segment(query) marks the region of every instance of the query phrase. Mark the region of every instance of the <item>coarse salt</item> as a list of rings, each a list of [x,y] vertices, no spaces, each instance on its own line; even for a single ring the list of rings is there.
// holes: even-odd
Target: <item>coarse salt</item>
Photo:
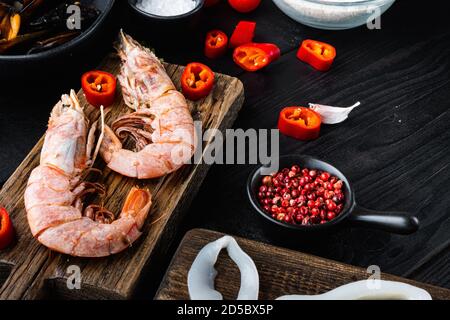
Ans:
[[[173,0],[169,1],[165,0],[139,0],[136,5],[138,9],[148,13],[160,16],[175,16],[183,14],[191,11],[195,9],[198,4],[198,0]]]

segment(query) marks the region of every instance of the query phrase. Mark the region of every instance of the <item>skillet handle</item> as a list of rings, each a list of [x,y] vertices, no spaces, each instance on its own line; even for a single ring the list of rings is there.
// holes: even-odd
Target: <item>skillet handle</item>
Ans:
[[[419,228],[419,222],[418,218],[408,213],[396,212],[378,212],[361,207],[357,204],[354,210],[349,217],[352,224],[358,225],[364,227],[372,228],[388,232],[405,235],[415,233]]]

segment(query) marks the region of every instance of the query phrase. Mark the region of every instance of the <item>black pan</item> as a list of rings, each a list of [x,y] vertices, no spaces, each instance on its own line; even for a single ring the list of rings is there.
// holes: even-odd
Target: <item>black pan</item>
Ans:
[[[101,13],[95,22],[86,30],[82,34],[68,42],[57,47],[46,51],[28,55],[0,55],[0,82],[11,82],[19,80],[24,80],[24,78],[43,77],[47,76],[47,71],[59,70],[64,71],[83,60],[86,60],[86,56],[93,56],[100,51],[100,46],[105,46],[109,51],[111,47],[106,45],[107,33],[106,25],[109,20],[111,12],[116,0],[82,0],[81,2],[94,5]],[[112,39],[107,40],[110,44]]]
[[[263,167],[256,168],[250,176],[247,185],[247,192],[252,205],[259,214],[266,219],[273,225],[285,230],[288,229],[300,232],[328,231],[336,228],[346,221],[354,225],[376,229],[398,234],[411,234],[417,231],[419,227],[419,222],[418,218],[409,213],[393,212],[379,212],[363,208],[356,203],[355,198],[355,193],[350,183],[343,173],[329,163],[317,159],[309,156],[292,155],[280,157],[280,169],[297,165],[311,169],[326,171],[342,180],[345,186],[345,202],[343,211],[337,218],[325,224],[306,226],[289,224],[281,222],[273,218],[263,210],[257,198],[257,191],[264,176],[260,173]]]

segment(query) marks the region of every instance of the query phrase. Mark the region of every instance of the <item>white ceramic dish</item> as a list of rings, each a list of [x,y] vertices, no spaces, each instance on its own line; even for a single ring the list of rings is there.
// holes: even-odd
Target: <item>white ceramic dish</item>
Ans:
[[[432,300],[432,298],[428,292],[420,288],[415,287],[408,284],[397,282],[378,280],[361,280],[363,281],[354,282],[340,287],[321,295],[293,295],[280,297],[276,300]]]

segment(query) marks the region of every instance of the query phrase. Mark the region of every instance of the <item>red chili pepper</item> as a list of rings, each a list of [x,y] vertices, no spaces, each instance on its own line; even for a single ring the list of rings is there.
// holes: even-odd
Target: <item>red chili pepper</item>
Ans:
[[[279,58],[281,53],[279,48],[276,45],[268,43],[250,43],[239,47],[234,50],[233,58],[236,64],[245,70],[250,72],[254,72],[260,70]]]
[[[92,105],[96,107],[108,107],[113,104],[115,98],[116,88],[116,78],[111,74],[106,72],[94,70],[86,73],[82,77],[82,87],[86,97],[87,101]]]
[[[304,140],[304,141],[317,139],[320,134],[321,122],[321,118],[319,114],[310,109],[302,107],[295,107],[288,107],[282,110],[279,118],[278,127],[281,133],[299,140]]]
[[[233,48],[252,42],[255,34],[256,24],[256,22],[246,21],[240,21],[237,25],[230,39],[230,47]]]
[[[187,65],[182,75],[181,80],[182,91],[186,98],[195,101],[199,100],[209,95],[213,88],[215,80],[215,76],[212,70],[207,66],[203,64],[199,63],[191,63]]]
[[[205,44],[205,56],[211,59],[217,58],[225,54],[227,49],[228,43],[228,39],[227,35],[223,32],[219,30],[214,30],[207,33]]]
[[[232,8],[241,13],[246,13],[250,12],[254,10],[260,5],[261,1],[262,0],[228,0],[229,3]]]
[[[9,216],[7,212],[4,208],[0,208],[0,250],[2,250],[9,246],[12,242],[14,238],[14,229],[11,221]]]
[[[336,56],[336,51],[334,47],[326,43],[321,42],[313,40],[304,40],[296,56],[301,60],[309,64],[316,69],[320,71],[326,71],[330,69],[333,63]]]

